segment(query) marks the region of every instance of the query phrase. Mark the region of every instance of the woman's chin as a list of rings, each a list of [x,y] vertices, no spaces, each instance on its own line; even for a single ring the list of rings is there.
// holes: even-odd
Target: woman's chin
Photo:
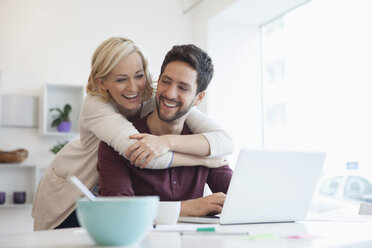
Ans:
[[[140,103],[139,101],[134,102],[130,102],[127,101],[119,103],[120,107],[126,110],[130,111],[134,111],[140,109],[141,104]]]

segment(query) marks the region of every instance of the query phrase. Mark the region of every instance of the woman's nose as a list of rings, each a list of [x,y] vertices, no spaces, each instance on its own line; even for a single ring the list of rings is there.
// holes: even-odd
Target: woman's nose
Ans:
[[[131,79],[129,79],[128,82],[126,89],[131,92],[136,92],[138,89],[138,87],[136,83],[135,84],[135,80]]]

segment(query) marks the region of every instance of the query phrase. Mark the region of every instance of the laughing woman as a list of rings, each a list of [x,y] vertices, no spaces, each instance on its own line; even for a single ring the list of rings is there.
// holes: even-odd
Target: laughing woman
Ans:
[[[197,164],[209,167],[218,167],[224,164],[222,157],[232,152],[232,142],[230,137],[226,132],[198,110],[193,109],[186,122],[194,135],[173,135],[157,136],[146,134],[139,134],[131,122],[136,120],[148,114],[154,109],[153,86],[149,71],[147,58],[137,45],[129,39],[117,37],[106,40],[97,48],[92,58],[91,69],[87,87],[87,96],[84,100],[81,111],[79,121],[80,138],[69,143],[58,153],[45,172],[39,184],[35,197],[32,212],[34,220],[34,230],[41,230],[79,226],[75,213],[75,203],[82,196],[67,179],[71,175],[75,175],[92,191],[97,188],[98,176],[97,168],[98,147],[100,140],[104,141],[123,156],[129,159],[134,166],[150,169],[161,169],[179,166],[189,166]]]

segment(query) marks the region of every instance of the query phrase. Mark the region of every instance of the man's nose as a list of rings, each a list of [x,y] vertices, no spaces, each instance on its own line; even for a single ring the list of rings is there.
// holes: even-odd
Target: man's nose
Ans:
[[[173,99],[177,98],[177,85],[175,84],[173,84],[169,86],[164,93],[165,97],[169,99]]]

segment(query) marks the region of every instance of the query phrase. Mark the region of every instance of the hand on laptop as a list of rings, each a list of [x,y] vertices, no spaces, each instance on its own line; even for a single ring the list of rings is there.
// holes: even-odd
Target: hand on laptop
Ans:
[[[182,201],[181,204],[181,209],[180,216],[204,216],[211,213],[215,213],[217,214],[221,213],[222,209],[226,196],[224,193],[220,192],[208,196],[190,200]]]

